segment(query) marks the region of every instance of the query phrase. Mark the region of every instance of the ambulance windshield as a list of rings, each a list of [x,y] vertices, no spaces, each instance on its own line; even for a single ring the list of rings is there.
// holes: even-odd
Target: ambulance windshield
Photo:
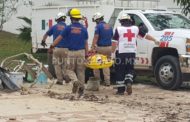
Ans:
[[[154,28],[155,30],[160,31],[166,29],[175,29],[177,28],[190,29],[190,20],[179,14],[167,14],[151,13],[146,14],[148,13],[144,14],[146,17],[150,22]]]

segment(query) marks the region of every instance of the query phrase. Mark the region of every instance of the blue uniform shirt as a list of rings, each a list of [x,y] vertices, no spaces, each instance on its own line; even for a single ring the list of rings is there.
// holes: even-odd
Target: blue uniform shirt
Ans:
[[[86,28],[81,24],[77,22],[73,23],[65,28],[61,33],[61,35],[64,39],[65,37],[68,44],[68,49],[71,50],[78,50],[85,49],[85,45],[87,40],[88,40],[88,33]]]
[[[56,24],[49,29],[46,33],[48,36],[52,36],[53,34],[53,40],[54,40],[60,35],[61,31],[63,31],[65,29],[66,25],[64,22],[60,22]],[[68,46],[68,45],[64,39],[62,39],[55,47],[67,48]]]
[[[98,46],[111,46],[111,43],[113,34],[113,30],[111,26],[103,21],[101,22],[96,26],[95,30],[95,34],[98,35],[99,35],[99,37],[97,43]]]

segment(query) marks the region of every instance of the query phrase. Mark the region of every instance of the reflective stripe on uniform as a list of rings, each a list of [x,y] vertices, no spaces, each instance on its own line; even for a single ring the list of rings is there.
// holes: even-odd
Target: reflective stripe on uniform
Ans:
[[[131,74],[126,74],[125,77],[125,81],[128,80],[133,81],[133,75]]]
[[[124,84],[126,82],[124,81],[116,81],[116,84]]]

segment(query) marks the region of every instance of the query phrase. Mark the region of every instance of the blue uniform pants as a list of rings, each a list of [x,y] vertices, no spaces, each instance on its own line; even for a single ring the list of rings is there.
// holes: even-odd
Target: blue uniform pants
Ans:
[[[116,79],[116,83],[118,86],[117,88],[119,93],[124,93],[125,91],[125,87],[127,83],[131,83],[133,82],[134,66],[135,57],[135,53],[121,53],[119,54],[117,50],[116,52],[116,59],[115,63]]]

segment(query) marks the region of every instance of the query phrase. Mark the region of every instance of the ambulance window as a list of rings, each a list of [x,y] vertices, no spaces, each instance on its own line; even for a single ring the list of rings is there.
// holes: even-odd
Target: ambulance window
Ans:
[[[177,29],[181,28],[186,29],[190,29],[190,20],[183,16],[179,14],[165,13],[147,13],[143,15],[145,15],[145,16],[150,22],[154,28],[155,30],[160,31],[164,30],[165,29],[173,29],[177,28]]]
[[[132,14],[128,14],[130,15],[132,20],[133,20],[133,24],[139,27],[143,27],[145,31],[146,30],[148,33],[148,29],[142,20],[138,15]]]
[[[134,25],[138,26],[143,23],[143,22],[139,16],[132,14],[128,14],[132,17],[131,18],[134,22],[133,21]]]

